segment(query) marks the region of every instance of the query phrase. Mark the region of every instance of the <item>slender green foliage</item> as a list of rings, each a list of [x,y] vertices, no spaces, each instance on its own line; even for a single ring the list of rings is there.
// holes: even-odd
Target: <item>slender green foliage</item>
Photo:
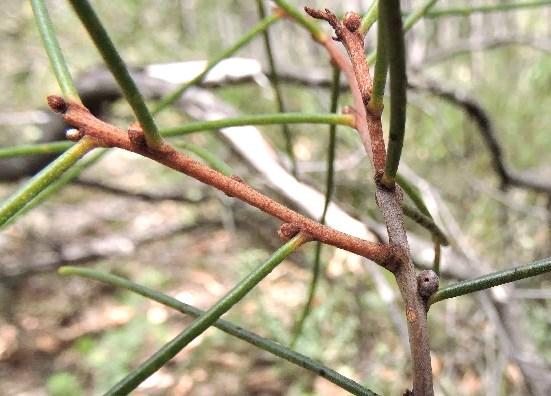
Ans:
[[[551,0],[536,0],[534,1],[500,2],[496,4],[476,6],[469,6],[434,10],[426,14],[426,18],[436,18],[452,16],[468,16],[474,13],[483,13],[500,12],[541,7],[551,5]]]
[[[0,148],[0,159],[7,158],[32,155],[46,154],[50,154],[62,152],[70,148],[74,143],[67,141],[53,141],[55,142],[21,145],[17,146],[5,147]]]
[[[369,396],[376,396],[376,394],[363,386],[314,360],[308,357],[283,346],[279,343],[263,337],[242,328],[226,320],[220,319],[214,321],[213,326],[231,335],[300,367],[304,368],[326,379],[354,395]],[[96,280],[113,286],[123,288],[186,314],[196,317],[204,315],[204,311],[161,293],[118,276],[88,268],[65,266],[57,271],[62,275],[74,275]]]
[[[95,144],[93,140],[85,137],[73,146],[36,175],[22,187],[4,202],[0,208],[0,227],[2,227],[27,204],[43,190],[56,180],[70,167],[74,164],[85,154],[94,148]]]
[[[217,120],[190,122],[180,126],[165,128],[160,130],[161,135],[165,137],[175,137],[193,133],[218,129],[235,126],[254,125],[293,124],[322,124],[352,126],[354,122],[353,116],[347,114],[285,113],[275,113],[271,114],[261,114],[242,116]],[[53,141],[55,142],[24,145],[0,148],[0,158],[8,158],[20,156],[62,152],[63,151],[74,145],[74,143],[66,141]]]
[[[377,40],[377,49],[375,67],[373,82],[373,89],[371,98],[368,104],[369,111],[373,114],[381,114],[383,109],[383,102],[387,76],[388,66],[388,57],[386,49],[387,47],[385,41],[385,23],[378,23]],[[385,0],[377,0],[381,2]]]
[[[321,259],[322,243],[316,240],[315,254],[312,279],[308,291],[308,296],[301,315],[294,328],[293,335],[290,346],[294,347],[303,330],[304,324],[311,311],[321,271]],[[325,199],[323,211],[320,220],[320,224],[325,224],[325,220],[327,212],[334,190],[334,165],[336,153],[336,125],[331,125],[328,148],[327,165],[327,173]],[[333,74],[331,98],[330,110],[333,114],[337,112],[340,89],[340,70],[337,68],[333,68]]]
[[[399,172],[396,177],[396,181],[412,201],[417,208],[425,215],[432,218],[432,216],[429,211],[423,199],[419,190],[407,179],[402,175]]]
[[[131,107],[137,119],[143,130],[147,145],[153,148],[159,148],[162,144],[162,138],[139,90],[131,76],[123,60],[118,52],[99,18],[93,8],[87,0],[70,0],[70,2],[100,53],[106,64],[116,80],[122,91],[125,98]]]
[[[231,56],[248,43],[259,34],[265,31],[274,23],[280,19],[281,15],[271,15],[261,21],[252,28],[239,39],[235,44],[224,51],[210,61],[208,63],[204,70],[192,79],[184,83],[173,91],[161,99],[154,108],[153,113],[156,114],[163,110],[178,100],[186,90],[202,81],[209,71],[221,61]]]
[[[488,289],[500,285],[539,275],[551,271],[551,257],[545,259],[539,260],[526,265],[489,274],[473,279],[462,281],[437,291],[429,300],[429,305],[443,300]]]
[[[271,44],[271,40],[269,30],[267,29],[262,32],[263,36],[266,53],[270,69],[271,83],[275,97],[277,106],[277,111],[282,114],[286,111],[283,99],[283,95],[279,81],[277,69]],[[292,173],[296,178],[297,174],[297,164],[296,157],[294,153],[294,148],[293,137],[287,124],[282,124],[282,132],[285,139],[285,150],[291,162],[291,169]],[[256,0],[259,15],[262,20],[266,17],[263,0]]]
[[[319,41],[323,41],[326,37],[324,33],[320,30],[317,24],[312,21],[312,19],[308,18],[303,11],[298,9],[289,3],[285,0],[274,0],[274,3],[278,5],[283,11],[310,32],[315,40]]]
[[[439,241],[439,243],[445,246],[449,244],[448,240],[446,236],[443,232],[436,224],[433,219],[430,215],[428,216],[409,205],[404,203],[402,207],[404,214],[429,231],[435,239]]]
[[[403,25],[404,33],[410,30],[422,17],[426,16],[429,11],[436,2],[438,0],[428,0],[417,10],[407,17],[406,18]],[[374,62],[375,62],[377,55],[375,50],[367,56],[367,62],[370,66]]]
[[[46,6],[43,0],[31,0],[31,3],[37,26],[45,49],[63,96],[66,100],[81,103],[80,99],[69,70],[62,53]]]
[[[193,340],[201,334],[234,305],[238,302],[279,264],[288,256],[296,250],[307,241],[307,237],[300,233],[290,240],[279,249],[267,260],[240,282],[213,306],[197,319],[191,325],[169,342],[112,388],[108,391],[106,395],[126,395],[136,388],[141,383],[175,356],[180,351]]]
[[[319,114],[297,113],[286,113],[280,114],[276,113],[274,114],[267,114],[249,115],[232,118],[227,118],[219,120],[203,121],[188,123],[178,127],[174,127],[163,129],[163,135],[168,137],[182,135],[199,131],[217,129],[235,126],[252,125],[265,125],[286,123],[287,124],[295,124],[299,123],[306,124],[332,124],[352,126],[354,121],[352,116],[344,114]]]
[[[97,149],[84,159],[80,160],[63,173],[57,179],[50,183],[41,191],[18,211],[4,224],[0,228],[8,226],[55,194],[64,187],[81,174],[83,170],[90,166],[94,163],[98,161],[107,150],[103,149]]]
[[[426,16],[430,9],[435,5],[438,0],[428,0],[420,7],[412,13],[408,15],[404,22],[404,31],[407,31],[413,27],[422,17]]]
[[[404,36],[400,11],[400,0],[386,0],[379,3],[379,22],[384,30],[385,51],[388,57],[390,80],[390,118],[389,135],[386,161],[384,174],[381,181],[386,187],[393,188],[402,150],[405,131],[406,109],[406,90],[407,86],[405,58],[405,51]]]
[[[366,34],[377,20],[378,16],[378,0],[373,0],[373,1],[369,9],[362,19],[360,28],[360,32],[364,34]]]

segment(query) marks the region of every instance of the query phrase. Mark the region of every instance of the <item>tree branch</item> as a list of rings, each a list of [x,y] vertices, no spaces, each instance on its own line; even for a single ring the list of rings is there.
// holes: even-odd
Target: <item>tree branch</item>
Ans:
[[[61,97],[49,96],[48,101],[53,110],[64,114],[64,120],[69,124],[78,129],[82,136],[91,138],[100,145],[106,147],[116,147],[131,151],[154,160],[166,166],[186,174],[200,181],[218,189],[230,196],[235,197],[291,225],[308,234],[316,240],[344,249],[368,258],[390,270],[394,269],[394,256],[393,251],[389,246],[363,240],[340,232],[320,224],[278,203],[250,187],[238,178],[225,176],[183,154],[176,151],[166,143],[161,150],[152,150],[144,144],[142,135],[140,130],[130,129],[128,133],[96,118],[83,106],[76,103],[67,103]]]

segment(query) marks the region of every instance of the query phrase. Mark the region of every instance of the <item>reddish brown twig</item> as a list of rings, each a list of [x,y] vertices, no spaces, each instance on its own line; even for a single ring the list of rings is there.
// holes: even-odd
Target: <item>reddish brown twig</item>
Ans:
[[[342,42],[348,53],[350,62],[343,55],[334,42],[325,36],[318,40],[327,50],[334,64],[338,66],[346,76],[349,83],[354,100],[355,109],[357,114],[356,123],[357,129],[375,170],[376,175],[383,173],[386,159],[386,152],[380,114],[371,114],[367,109],[367,105],[371,96],[372,88],[372,82],[364,52],[364,35],[358,31],[359,15],[353,12],[347,13],[343,21],[339,21],[335,15],[327,9],[323,11],[305,7],[305,11],[314,18],[326,20],[334,28],[336,36],[334,40]]]
[[[86,107],[76,103],[69,103],[57,96],[48,96],[48,103],[53,110],[62,113],[66,122],[80,131],[79,137],[87,135],[95,139],[100,146],[121,148],[152,159],[166,166],[186,174],[206,184],[213,186],[230,196],[235,197],[291,225],[284,227],[282,234],[286,237],[290,228],[294,228],[309,235],[316,240],[346,250],[365,257],[392,271],[396,269],[396,257],[394,249],[388,245],[367,241],[338,231],[323,225],[292,210],[255,190],[237,178],[225,176],[178,151],[166,144],[156,150],[147,147],[140,129],[133,125],[128,132],[100,120],[93,116]]]

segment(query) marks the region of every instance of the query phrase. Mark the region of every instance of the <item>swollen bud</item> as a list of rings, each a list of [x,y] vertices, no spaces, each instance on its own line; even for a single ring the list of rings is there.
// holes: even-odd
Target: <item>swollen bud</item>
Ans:
[[[439,284],[439,278],[437,274],[432,270],[424,270],[419,273],[417,277],[418,289],[419,294],[425,299],[427,299],[438,290]]]
[[[71,128],[73,129],[68,129],[65,134],[67,139],[72,141],[76,141],[80,140],[83,136],[83,134],[77,129]]]
[[[49,95],[47,98],[47,102],[50,108],[54,111],[60,113],[64,113],[67,111],[67,107],[68,107],[66,102],[62,97],[55,95]]]
[[[361,25],[361,21],[360,17],[357,13],[353,12],[348,12],[344,17],[343,22],[345,26],[349,31],[354,32],[359,29]]]

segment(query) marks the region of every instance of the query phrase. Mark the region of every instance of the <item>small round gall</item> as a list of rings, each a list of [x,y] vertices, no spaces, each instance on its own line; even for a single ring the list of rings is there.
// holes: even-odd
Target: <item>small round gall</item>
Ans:
[[[438,290],[439,286],[439,278],[437,274],[432,270],[424,270],[419,273],[417,277],[418,287],[418,292],[423,298],[427,299]]]
[[[360,17],[357,13],[353,12],[347,12],[343,20],[343,22],[345,26],[349,31],[354,32],[359,29],[361,25],[361,21]]]

